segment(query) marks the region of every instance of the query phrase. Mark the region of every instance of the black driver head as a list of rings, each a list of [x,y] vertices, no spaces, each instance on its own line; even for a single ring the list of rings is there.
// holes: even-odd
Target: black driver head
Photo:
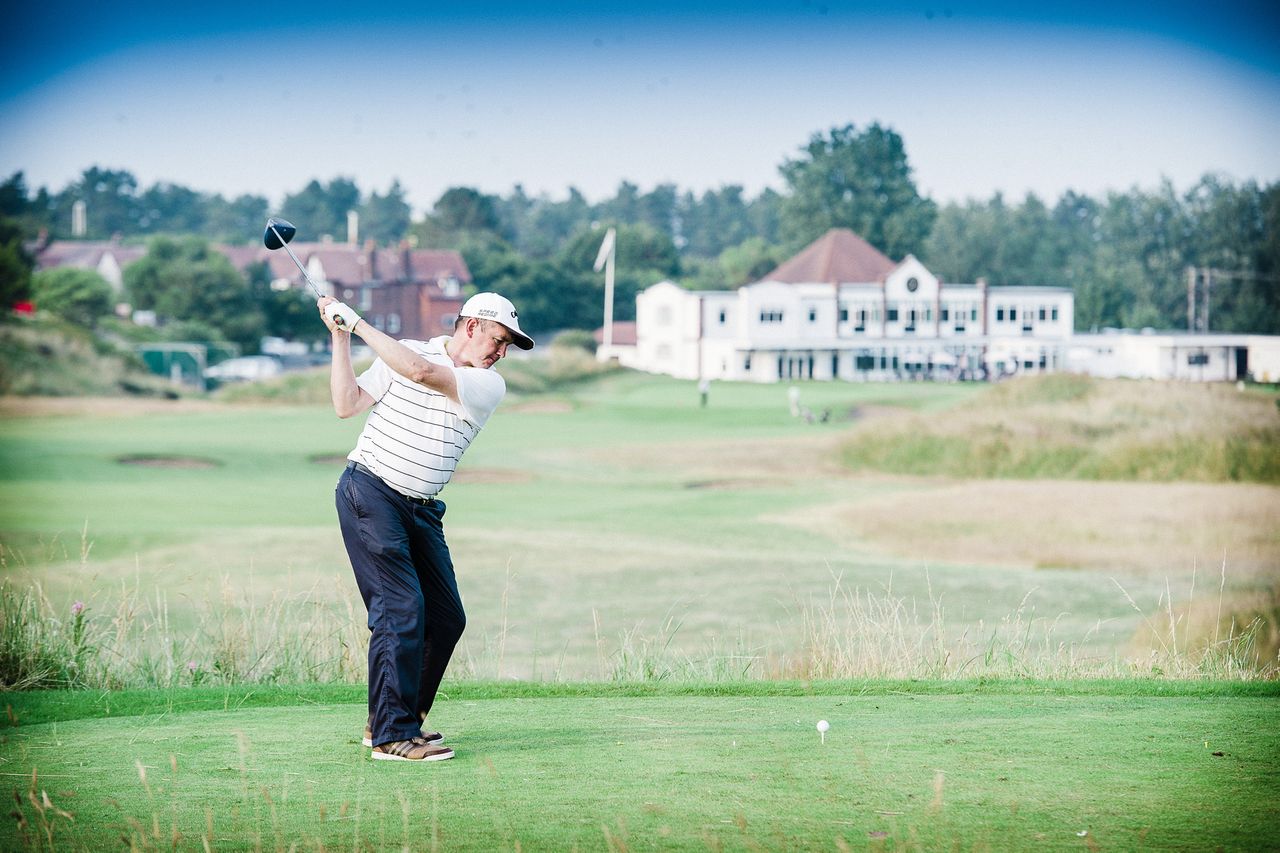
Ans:
[[[280,218],[273,217],[268,220],[264,234],[263,241],[266,248],[270,250],[280,249],[285,244],[290,242],[296,234],[296,227],[287,221]]]

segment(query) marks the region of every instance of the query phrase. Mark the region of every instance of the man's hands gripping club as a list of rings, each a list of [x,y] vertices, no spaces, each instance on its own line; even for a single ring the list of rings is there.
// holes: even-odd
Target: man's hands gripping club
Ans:
[[[356,311],[345,304],[330,297],[322,297],[318,302],[321,316],[327,327],[332,331],[352,332],[362,319]]]
[[[335,369],[331,375],[331,386],[335,407],[341,417],[361,411],[374,401],[358,388],[350,363],[350,334],[358,335],[390,369],[411,381],[435,390],[458,403],[457,381],[453,370],[443,365],[434,364],[365,321],[350,307],[328,296],[317,299],[317,306],[324,322],[331,332],[340,333],[334,340]]]

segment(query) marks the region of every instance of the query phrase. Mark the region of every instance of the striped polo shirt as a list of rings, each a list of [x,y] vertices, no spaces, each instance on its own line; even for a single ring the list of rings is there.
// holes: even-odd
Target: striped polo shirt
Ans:
[[[455,366],[445,350],[446,335],[426,341],[402,340],[402,344],[431,362],[454,369],[460,404],[393,371],[379,357],[356,381],[375,401],[349,459],[363,464],[395,490],[411,497],[426,498],[435,496],[448,482],[461,456],[505,395],[505,381],[495,370]]]

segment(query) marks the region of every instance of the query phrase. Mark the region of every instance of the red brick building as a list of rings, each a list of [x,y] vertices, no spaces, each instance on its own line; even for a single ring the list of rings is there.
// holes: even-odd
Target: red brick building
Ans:
[[[425,339],[450,332],[463,300],[461,287],[471,283],[471,275],[460,253],[450,250],[420,250],[403,243],[399,248],[378,248],[370,242],[362,246],[324,242],[290,244],[318,287],[355,307],[374,326],[398,338]],[[40,270],[67,266],[94,270],[103,275],[123,299],[122,268],[146,255],[146,246],[100,241],[55,241],[31,246]],[[276,288],[307,289],[296,266],[285,251],[269,251],[265,247],[214,245],[241,273],[257,261],[266,263]]]
[[[290,244],[317,286],[354,307],[375,327],[395,337],[423,339],[449,333],[463,301],[462,287],[471,282],[471,275],[460,253],[450,250],[420,250],[403,243],[399,248],[378,248],[370,242],[363,246],[335,243],[295,243]],[[274,286],[305,289],[301,274],[285,252],[256,247],[218,247],[241,270],[258,260],[268,263]]]

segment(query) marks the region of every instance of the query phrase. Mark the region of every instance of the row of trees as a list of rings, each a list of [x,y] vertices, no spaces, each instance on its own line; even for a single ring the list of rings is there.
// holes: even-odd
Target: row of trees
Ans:
[[[950,281],[972,281],[982,275],[995,285],[1031,284],[1068,287],[1074,290],[1077,327],[1186,329],[1188,267],[1214,277],[1211,312],[1213,331],[1280,333],[1280,182],[1263,188],[1250,181],[1239,185],[1209,174],[1183,194],[1167,182],[1155,190],[1114,191],[1101,200],[1068,192],[1052,208],[1031,194],[1018,204],[1008,204],[999,194],[987,201],[944,206],[919,256],[936,273]]]
[[[17,225],[30,234],[43,232],[53,239],[133,239],[160,234],[198,234],[216,242],[241,244],[259,232],[270,212],[266,197],[246,194],[228,200],[219,194],[202,193],[172,183],[158,183],[142,191],[131,172],[93,167],[55,194],[43,187],[30,194],[21,171],[10,176],[0,187],[0,214],[16,221]],[[395,242],[405,236],[411,223],[411,211],[400,183],[394,181],[386,193],[364,195],[351,179],[338,177],[325,184],[315,180],[283,201],[282,215],[306,224],[313,234],[346,235],[347,211],[356,210],[361,216],[361,234],[380,243]],[[86,213],[84,234],[73,233],[73,207],[83,201]]]
[[[998,194],[986,200],[939,206],[917,191],[901,136],[875,123],[863,129],[848,125],[817,134],[779,167],[786,188],[749,197],[739,185],[696,193],[661,184],[647,192],[624,181],[613,197],[593,204],[572,187],[562,199],[528,195],[520,185],[504,196],[459,186],[445,191],[428,215],[415,222],[400,185],[366,195],[348,177],[314,182],[284,200],[280,213],[301,225],[307,237],[346,238],[348,210],[360,213],[360,237],[386,244],[413,237],[420,245],[461,250],[478,285],[509,292],[534,330],[598,325],[602,283],[590,268],[605,225],[619,226],[618,317],[626,320],[635,291],[665,277],[699,289],[729,288],[755,280],[831,227],[849,227],[894,259],[913,253],[946,281],[1065,286],[1075,289],[1077,326],[1185,328],[1187,267],[1219,270],[1212,311],[1214,330],[1280,333],[1280,185],[1237,184],[1211,174],[1182,194],[1171,186],[1111,192],[1098,199],[1069,191],[1051,205],[1032,195],[1011,203]],[[244,196],[229,200],[162,183],[141,192],[130,173],[93,168],[60,192],[28,191],[19,172],[0,186],[0,212],[11,230],[0,227],[0,277],[14,233],[68,236],[73,203],[85,200],[89,212],[87,237],[138,239],[153,233],[194,233],[233,243],[256,241],[269,209],[264,197]]]

